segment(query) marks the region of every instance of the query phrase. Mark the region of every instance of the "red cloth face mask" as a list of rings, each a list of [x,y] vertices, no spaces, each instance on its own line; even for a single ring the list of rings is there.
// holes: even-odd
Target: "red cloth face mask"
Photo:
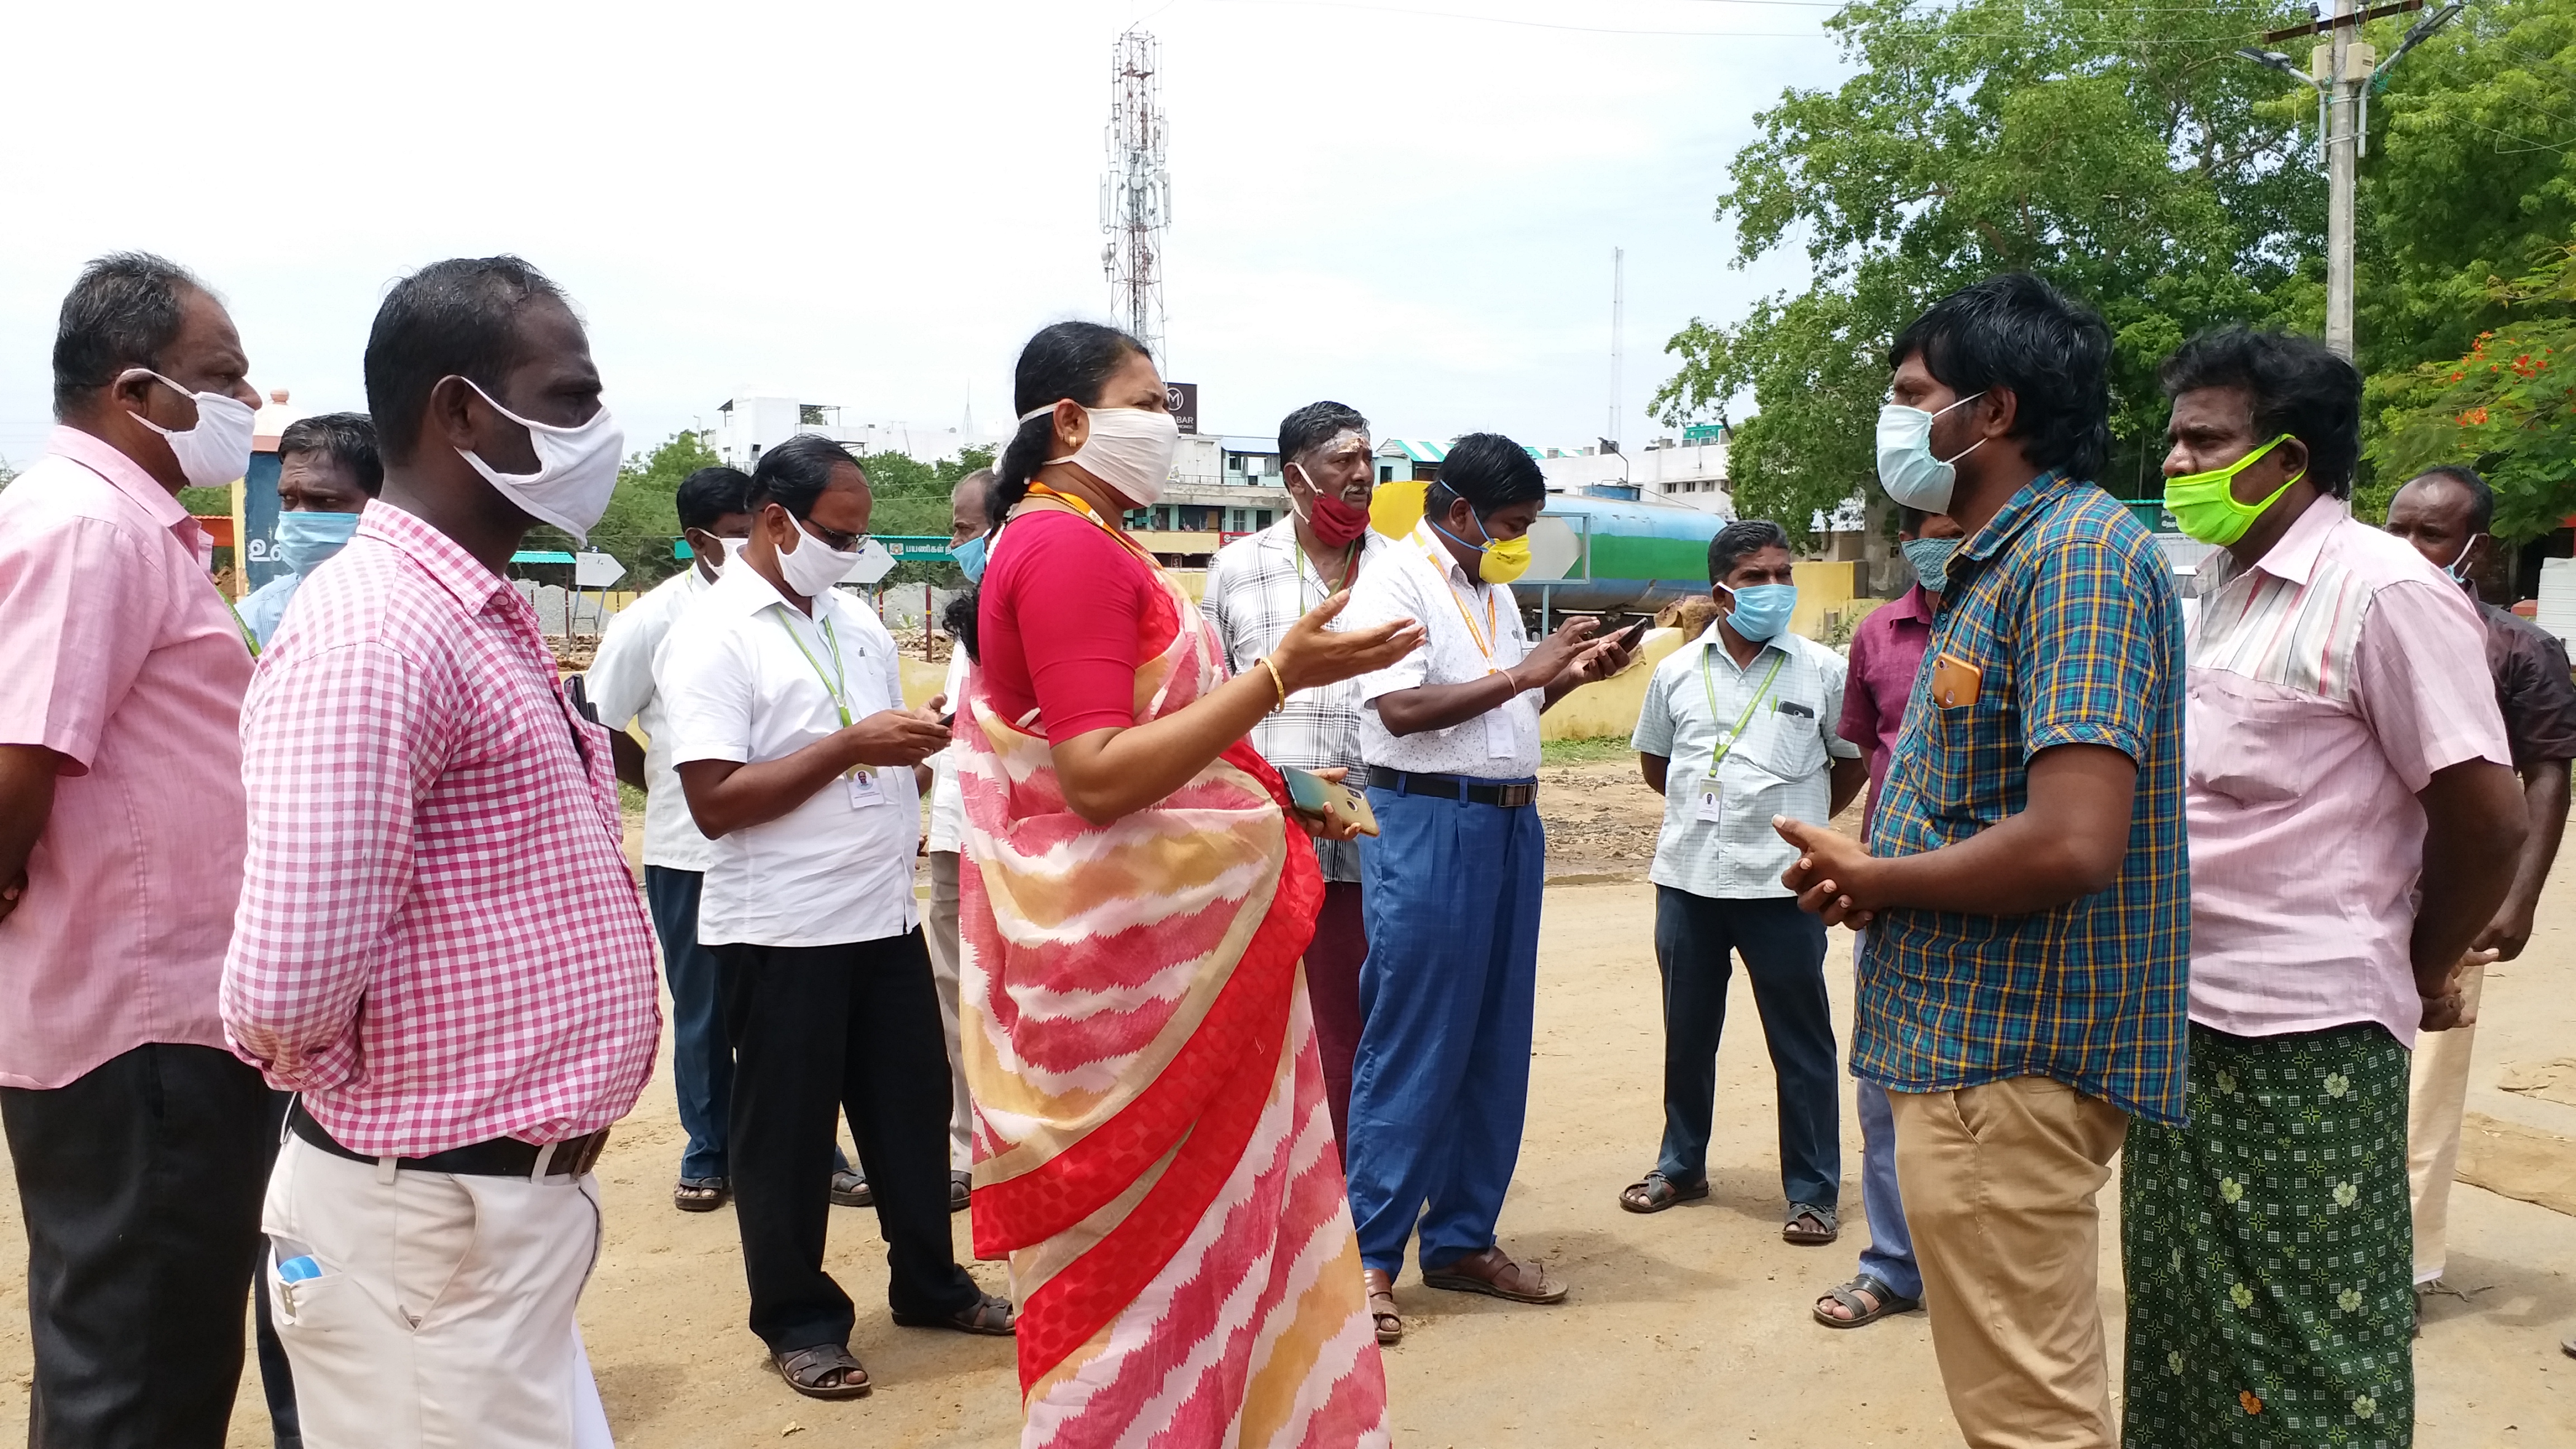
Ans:
[[[1370,515],[1366,508],[1347,503],[1338,494],[1316,487],[1312,511],[1300,513],[1321,543],[1333,547],[1343,547],[1359,539],[1370,525]],[[1311,476],[1301,465],[1290,464],[1307,476],[1310,487],[1315,487]]]

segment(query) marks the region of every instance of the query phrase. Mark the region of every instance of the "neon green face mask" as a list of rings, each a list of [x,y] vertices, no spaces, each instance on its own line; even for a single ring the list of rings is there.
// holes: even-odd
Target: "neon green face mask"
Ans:
[[[2259,503],[2248,505],[2237,500],[2232,493],[2233,478],[2291,437],[2286,432],[2228,466],[2200,473],[2169,477],[2165,484],[2164,504],[2185,536],[2220,547],[2232,545],[2294,484],[2304,477],[2304,469]]]

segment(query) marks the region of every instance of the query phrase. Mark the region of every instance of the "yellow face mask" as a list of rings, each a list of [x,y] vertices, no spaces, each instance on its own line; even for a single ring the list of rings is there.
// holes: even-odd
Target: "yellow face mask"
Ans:
[[[1495,540],[1487,532],[1479,556],[1478,576],[1481,581],[1490,584],[1508,584],[1525,574],[1531,565],[1531,544],[1526,534],[1510,540]],[[1435,530],[1463,545],[1468,542],[1434,523]],[[1485,531],[1481,518],[1476,518],[1480,533]],[[1471,517],[1476,517],[1471,506]]]

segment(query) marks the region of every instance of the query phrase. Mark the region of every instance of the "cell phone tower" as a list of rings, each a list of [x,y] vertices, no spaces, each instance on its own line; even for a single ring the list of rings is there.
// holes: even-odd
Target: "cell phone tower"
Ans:
[[[1117,37],[1112,50],[1112,110],[1106,130],[1107,171],[1101,185],[1101,226],[1110,239],[1102,251],[1104,274],[1110,283],[1112,315],[1163,363],[1165,315],[1162,291],[1164,234],[1172,214],[1172,184],[1167,165],[1166,124],[1159,105],[1159,42],[1143,28],[1132,28]]]

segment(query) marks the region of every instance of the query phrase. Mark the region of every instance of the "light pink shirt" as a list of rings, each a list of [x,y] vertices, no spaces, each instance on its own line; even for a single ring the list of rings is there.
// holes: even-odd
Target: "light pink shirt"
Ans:
[[[0,924],[0,1087],[51,1088],[66,1085],[117,1055],[149,1042],[224,1046],[215,995],[242,880],[245,834],[237,719],[252,667],[244,636],[206,571],[213,545],[168,490],[110,445],[76,429],[55,428],[44,456],[0,495],[0,745],[38,745],[66,757],[49,818],[29,860],[27,894]]]
[[[2192,895],[2191,1020],[2235,1036],[2273,1036],[2374,1021],[2411,1047],[2421,1016],[2408,950],[2427,819],[2415,796],[2440,769],[2479,758],[2507,764],[2510,754],[2485,662],[2482,626],[2466,595],[2406,544],[2352,519],[2339,501],[2319,499],[2256,566],[2208,582],[2188,640],[2187,799]]]
[[[608,732],[572,713],[532,606],[453,539],[383,500],[367,504],[350,544],[310,576],[261,665],[240,719],[251,841],[237,929],[222,982],[222,1012],[238,1053],[288,1090],[340,1144],[376,1156],[420,1156],[503,1136],[544,1144],[607,1127],[631,1109],[652,1068],[660,1027],[653,937],[644,903],[626,864]]]

